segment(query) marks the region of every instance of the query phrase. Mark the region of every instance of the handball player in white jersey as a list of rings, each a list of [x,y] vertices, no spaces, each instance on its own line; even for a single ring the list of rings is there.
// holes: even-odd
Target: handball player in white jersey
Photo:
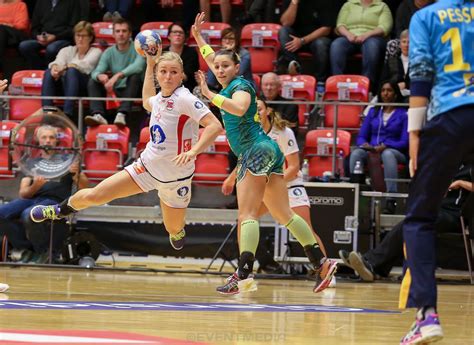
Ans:
[[[47,219],[55,220],[91,206],[101,205],[116,199],[157,189],[165,228],[169,232],[171,245],[177,250],[183,248],[185,233],[185,213],[191,197],[191,182],[194,170],[196,156],[212,144],[222,129],[221,124],[205,105],[182,85],[184,76],[183,63],[178,54],[171,52],[166,52],[156,60],[148,56],[143,91],[143,107],[151,112],[150,125],[150,140],[145,149],[137,160],[123,170],[106,179],[93,188],[83,189],[59,204],[48,206],[37,206],[31,210],[31,219],[36,222],[41,222]],[[157,64],[156,74],[161,90],[157,95],[154,83],[154,65]],[[198,141],[199,125],[206,127]]]

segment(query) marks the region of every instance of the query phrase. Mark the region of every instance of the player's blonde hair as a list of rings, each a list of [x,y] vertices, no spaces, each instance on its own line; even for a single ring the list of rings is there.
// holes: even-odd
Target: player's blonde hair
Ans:
[[[158,66],[161,62],[166,61],[174,61],[178,62],[181,67],[181,68],[184,72],[184,67],[183,62],[180,56],[176,53],[167,51],[168,52],[164,52],[158,59],[156,65]]]

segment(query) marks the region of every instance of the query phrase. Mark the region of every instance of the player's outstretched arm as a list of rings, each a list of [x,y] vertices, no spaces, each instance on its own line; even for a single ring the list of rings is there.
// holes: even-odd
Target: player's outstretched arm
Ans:
[[[205,12],[200,12],[202,13],[198,13],[195,19],[195,23],[191,26],[191,31],[199,47],[201,55],[202,55],[212,72],[216,75],[215,70],[213,64],[215,54],[213,50],[205,41],[201,34],[202,25],[205,21]]]
[[[152,111],[152,107],[149,101],[150,98],[156,95],[156,91],[154,79],[154,70],[156,63],[156,59],[153,58],[146,54],[146,68],[143,87],[142,92],[142,98],[143,106],[146,110],[150,112]]]

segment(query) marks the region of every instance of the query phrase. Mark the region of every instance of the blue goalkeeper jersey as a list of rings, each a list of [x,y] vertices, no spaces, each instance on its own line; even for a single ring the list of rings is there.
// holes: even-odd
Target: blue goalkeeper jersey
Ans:
[[[410,22],[409,34],[410,38],[409,49],[409,71],[411,82],[411,96],[421,96],[430,97],[430,103],[428,113],[428,120],[441,113],[468,104],[474,104],[474,3],[468,0],[441,0],[416,12]]]

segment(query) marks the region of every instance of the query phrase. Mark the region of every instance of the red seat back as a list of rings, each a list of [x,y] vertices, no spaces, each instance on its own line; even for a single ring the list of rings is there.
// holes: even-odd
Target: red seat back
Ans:
[[[212,46],[221,46],[221,36],[222,30],[232,27],[229,24],[221,22],[206,22],[202,24],[201,35],[208,44]],[[188,40],[188,45],[193,46],[197,44],[193,36],[191,35]]]
[[[282,86],[281,95],[286,98],[290,99],[310,101],[315,101],[316,97],[316,92],[315,92],[317,83],[316,78],[310,75],[297,75],[293,76],[289,75],[280,75],[279,77]],[[311,110],[312,106],[305,104],[298,104],[299,111],[298,112],[299,125],[302,126],[306,124],[306,120],[307,116]]]
[[[280,47],[280,44],[278,36],[278,32],[281,27],[280,25],[271,23],[254,23],[245,25],[242,29],[241,36],[241,46],[249,50],[251,60],[252,72],[255,73],[261,74],[275,70],[275,65]]]
[[[11,80],[10,93],[12,95],[41,95],[42,83],[43,82],[44,70],[22,70],[14,73]],[[26,97],[21,99],[10,99],[10,110],[9,119],[15,121],[21,121],[41,108],[41,99],[33,99]]]
[[[326,88],[323,100],[326,101],[332,100],[344,102],[345,101],[353,101],[368,102],[369,96],[370,83],[368,78],[360,75],[337,75],[327,79],[325,88]],[[341,104],[338,108],[338,118],[337,125],[341,128],[360,128],[360,115],[363,110],[363,106],[353,105],[347,105]],[[324,107],[325,119],[324,123],[325,127],[332,127],[334,123],[335,111],[335,106],[331,105],[327,105]]]
[[[322,176],[325,171],[332,171],[332,158],[334,139],[334,133],[332,129],[319,129],[317,130],[312,130],[307,133],[305,140],[305,145],[303,153],[305,159],[308,159],[309,165],[309,176]],[[337,130],[336,148],[337,162],[336,167],[341,175],[343,174],[342,164],[343,162],[343,158],[350,154],[351,133],[343,130]]]
[[[168,31],[169,26],[173,23],[172,22],[164,21],[157,21],[153,22],[149,22],[145,23],[141,26],[140,31],[149,30],[157,30],[161,38],[163,46],[165,47],[169,46]]]
[[[9,168],[9,161],[8,152],[10,140],[10,134],[12,129],[18,125],[18,122],[9,121],[1,121],[0,124],[0,179],[15,178],[15,171]]]
[[[115,39],[113,36],[113,23],[107,22],[96,22],[92,24],[96,37],[94,43],[92,44],[94,47],[98,47],[104,50],[110,46],[115,45]]]
[[[207,148],[206,151],[198,155],[195,164],[195,173],[193,181],[199,184],[212,186],[213,185],[221,185],[229,173],[229,168],[228,155],[230,148],[224,130],[215,140],[213,145]],[[200,129],[200,136],[204,130]]]

